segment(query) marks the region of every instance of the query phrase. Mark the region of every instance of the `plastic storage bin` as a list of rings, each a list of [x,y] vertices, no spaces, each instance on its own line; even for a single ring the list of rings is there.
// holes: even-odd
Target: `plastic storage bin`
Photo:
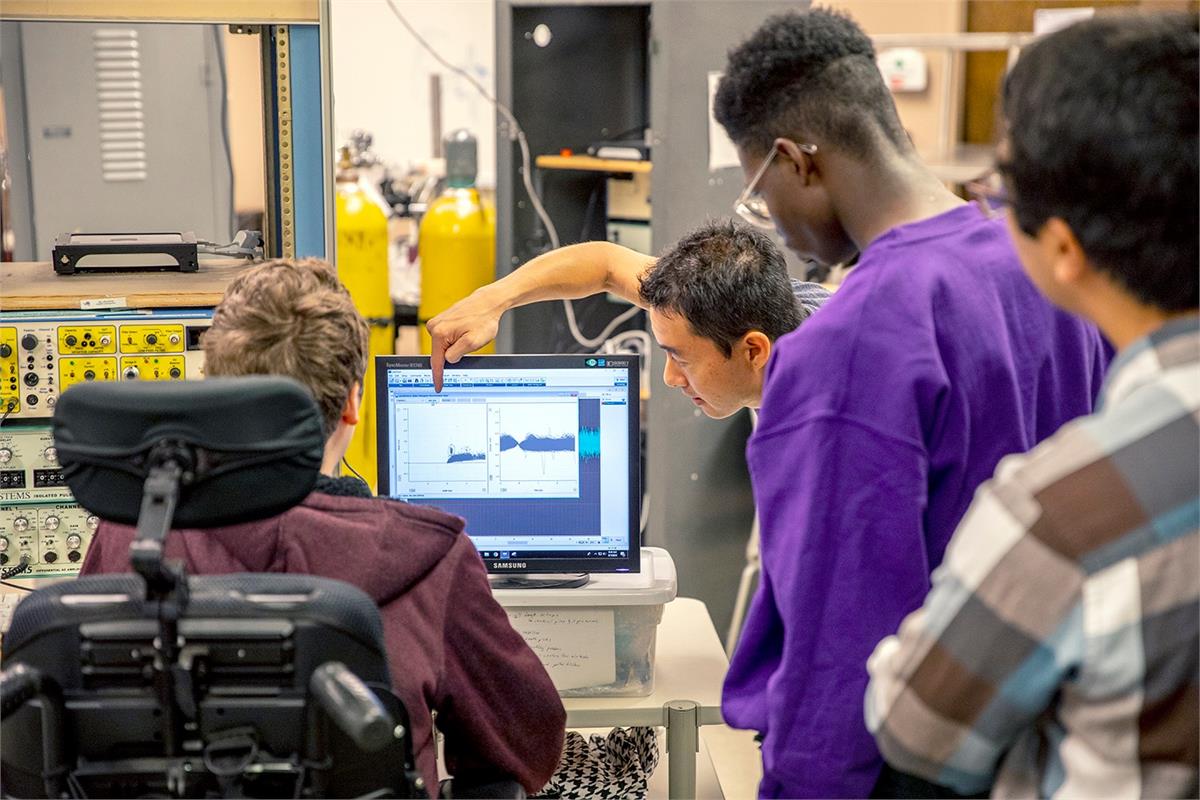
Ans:
[[[656,636],[664,605],[676,597],[677,583],[674,564],[669,554],[661,548],[642,548],[640,574],[593,574],[587,586],[568,589],[495,589],[494,595],[508,613],[510,620],[542,660],[562,697],[612,697],[647,696],[653,691]]]

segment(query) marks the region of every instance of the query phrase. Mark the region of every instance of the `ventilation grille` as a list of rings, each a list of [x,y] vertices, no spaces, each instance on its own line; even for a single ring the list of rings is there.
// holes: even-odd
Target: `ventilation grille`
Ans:
[[[145,181],[147,177],[147,163],[143,101],[142,70],[137,30],[125,28],[100,28],[95,31],[93,37],[100,129],[101,167],[104,180],[114,182]]]

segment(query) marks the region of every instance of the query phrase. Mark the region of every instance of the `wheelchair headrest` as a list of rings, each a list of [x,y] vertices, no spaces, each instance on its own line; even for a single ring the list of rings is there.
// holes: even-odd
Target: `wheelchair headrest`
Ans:
[[[152,453],[166,444],[186,456],[174,521],[175,527],[212,527],[267,518],[293,507],[312,491],[320,471],[325,441],[320,412],[306,389],[290,379],[270,375],[181,382],[101,382],[76,384],[62,394],[54,414],[54,437],[65,481],[79,504],[102,518],[131,525],[137,522]]]

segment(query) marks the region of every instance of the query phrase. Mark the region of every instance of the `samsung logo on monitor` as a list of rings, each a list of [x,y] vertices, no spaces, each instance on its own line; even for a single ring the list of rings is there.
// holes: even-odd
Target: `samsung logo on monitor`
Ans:
[[[491,566],[495,569],[522,569],[527,568],[527,562],[492,562]]]

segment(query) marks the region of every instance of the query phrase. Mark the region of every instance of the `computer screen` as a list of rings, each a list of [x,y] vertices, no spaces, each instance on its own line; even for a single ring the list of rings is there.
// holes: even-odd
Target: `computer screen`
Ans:
[[[428,357],[382,356],[376,358],[380,493],[397,499],[434,506],[466,519],[466,530],[492,573],[622,572],[639,570],[640,466],[639,357],[574,355],[532,356],[471,356],[446,367],[442,392],[434,392]]]

